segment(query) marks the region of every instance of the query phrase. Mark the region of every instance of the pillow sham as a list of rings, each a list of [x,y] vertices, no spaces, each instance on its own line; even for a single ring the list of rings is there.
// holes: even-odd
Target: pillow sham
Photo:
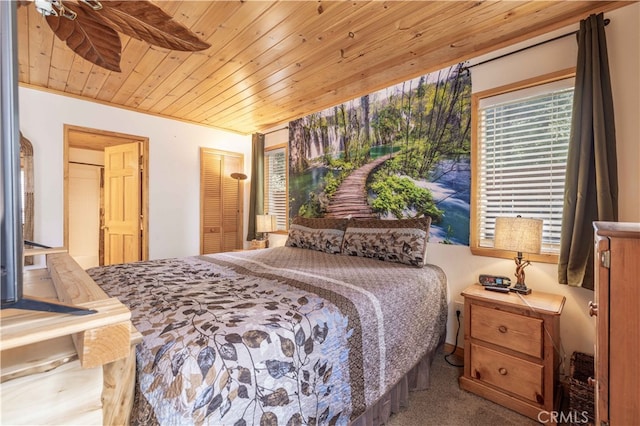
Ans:
[[[309,228],[316,229],[335,229],[345,231],[349,222],[349,219],[331,218],[309,218],[298,216],[294,217],[292,224],[299,225]]]
[[[352,220],[345,231],[342,249],[342,253],[346,255],[365,257],[406,264],[422,268],[426,262],[426,254],[431,218],[427,216],[422,218],[394,220],[371,219],[363,220]]]
[[[342,243],[345,230],[349,219],[309,218],[296,217],[290,226],[287,240],[284,246],[302,248],[320,251],[332,254],[339,254],[342,250]]]

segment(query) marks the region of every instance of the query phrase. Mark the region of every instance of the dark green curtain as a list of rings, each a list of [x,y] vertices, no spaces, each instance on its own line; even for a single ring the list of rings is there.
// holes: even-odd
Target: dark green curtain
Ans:
[[[248,224],[248,231],[246,240],[250,241],[256,238],[256,214],[264,214],[264,146],[265,134],[256,133],[252,135],[252,155],[251,174],[250,197]]]
[[[603,14],[598,14],[581,21],[578,36],[578,56],[571,132],[568,153],[558,273],[559,283],[594,289],[593,235],[593,221],[618,221],[618,188],[614,116]]]

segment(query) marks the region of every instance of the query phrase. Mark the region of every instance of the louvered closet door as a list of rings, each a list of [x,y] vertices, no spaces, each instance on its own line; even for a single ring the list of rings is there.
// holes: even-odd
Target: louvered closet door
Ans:
[[[242,192],[244,181],[239,182],[230,176],[235,172],[242,172],[244,162],[242,154],[201,148],[201,254],[224,252],[242,247],[242,213]]]

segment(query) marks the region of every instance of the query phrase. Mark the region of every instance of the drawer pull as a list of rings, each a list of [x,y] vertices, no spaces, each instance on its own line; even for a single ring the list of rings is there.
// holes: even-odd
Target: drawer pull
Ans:
[[[595,387],[596,383],[596,381],[593,377],[589,377],[587,380],[588,385],[592,387]]]
[[[589,314],[591,317],[596,316],[597,316],[598,312],[598,308],[597,303],[595,303],[592,301],[590,301],[589,304]]]
[[[506,326],[502,325],[498,327],[498,330],[502,333],[507,333],[507,331],[508,331]]]
[[[500,369],[498,370],[500,374],[504,376],[505,375],[507,375],[507,369],[503,368],[505,367],[500,367],[502,368],[498,368]]]

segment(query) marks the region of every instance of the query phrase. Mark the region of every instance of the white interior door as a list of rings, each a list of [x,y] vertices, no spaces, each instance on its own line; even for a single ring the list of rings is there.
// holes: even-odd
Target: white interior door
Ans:
[[[92,165],[69,163],[69,172],[68,200],[69,206],[69,253],[83,269],[99,266],[99,244],[100,224],[100,167]]]

